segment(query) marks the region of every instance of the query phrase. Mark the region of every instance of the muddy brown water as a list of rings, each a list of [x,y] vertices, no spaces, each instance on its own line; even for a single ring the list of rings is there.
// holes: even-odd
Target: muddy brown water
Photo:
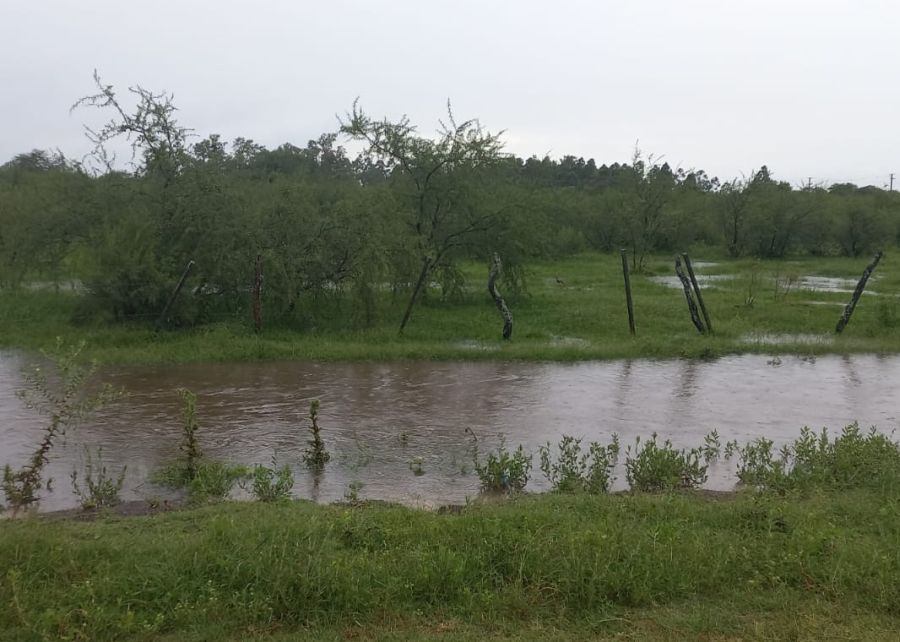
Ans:
[[[509,362],[447,363],[317,363],[303,362],[106,368],[100,379],[125,388],[130,395],[71,432],[53,455],[49,473],[55,482],[41,504],[42,511],[75,506],[69,475],[80,464],[83,445],[101,446],[109,469],[127,466],[124,499],[167,497],[167,492],[146,481],[155,467],[179,455],[180,403],[175,389],[184,386],[196,392],[201,445],[206,456],[242,463],[269,463],[274,453],[278,462],[293,465],[296,481],[293,495],[325,502],[341,499],[352,481],[363,482],[360,496],[426,506],[461,502],[478,492],[478,480],[472,472],[467,427],[480,436],[482,450],[495,446],[501,433],[511,447],[521,443],[530,450],[565,433],[605,442],[616,432],[624,445],[655,432],[681,446],[701,445],[704,434],[717,428],[723,440],[745,441],[763,435],[781,443],[796,436],[801,426],[838,428],[854,420],[890,431],[898,423],[900,356],[861,356],[808,357],[747,355],[704,361],[644,359],[566,364]],[[0,463],[21,463],[40,436],[43,422],[15,396],[29,358],[17,353],[0,352]],[[320,421],[332,458],[317,484],[301,463],[309,399],[321,399]],[[732,463],[713,466],[707,488],[727,489],[733,486]],[[535,458],[530,488],[541,491],[545,486]],[[424,474],[415,476],[409,463],[419,458]],[[624,471],[619,469],[617,487],[624,485]]]

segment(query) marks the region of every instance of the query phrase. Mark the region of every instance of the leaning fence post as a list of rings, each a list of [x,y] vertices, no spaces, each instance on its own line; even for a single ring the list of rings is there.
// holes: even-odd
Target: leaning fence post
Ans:
[[[499,255],[495,253],[493,259],[489,272],[488,286],[488,290],[494,302],[504,321],[502,336],[503,340],[510,340],[513,326],[513,321],[511,313],[502,297],[496,287],[496,280],[499,276],[502,268],[502,264]]]
[[[682,284],[692,322],[701,334],[705,333],[705,329],[700,317],[693,295],[690,281],[684,272],[681,266],[681,261],[680,257],[676,257],[675,262],[675,272]]]
[[[194,261],[190,260],[184,270],[178,282],[164,308],[156,324],[156,331],[160,330],[167,318],[170,308],[173,305],[189,274],[194,265]]]
[[[624,280],[629,329],[631,335],[635,336],[635,326],[633,304],[629,270],[628,263],[627,252],[624,248],[620,250]]]
[[[874,256],[872,261],[866,267],[852,295],[850,302],[846,305],[836,326],[835,332],[840,334],[849,322],[857,304],[865,288],[869,278],[884,254],[880,249]]]
[[[697,298],[697,302],[702,313],[706,328],[708,332],[712,332],[712,326],[710,320],[701,292],[700,288],[693,269],[691,261],[687,253],[682,253],[682,257],[695,293]]]

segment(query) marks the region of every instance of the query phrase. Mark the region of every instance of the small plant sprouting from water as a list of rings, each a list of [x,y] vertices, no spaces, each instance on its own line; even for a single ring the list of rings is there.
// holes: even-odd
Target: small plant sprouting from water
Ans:
[[[595,442],[590,443],[587,452],[582,452],[581,440],[565,434],[557,445],[557,453],[555,459],[551,459],[551,446],[550,442],[540,448],[540,469],[555,491],[564,492],[578,492],[601,493],[607,492],[613,480],[612,471],[617,461],[619,453],[619,438],[614,434],[611,444],[605,445]]]
[[[346,501],[352,504],[360,503],[360,492],[364,486],[364,483],[358,480],[354,480],[349,483],[347,488],[344,493],[344,497]]]
[[[413,474],[417,476],[421,476],[425,474],[425,471],[423,466],[424,462],[424,458],[420,456],[416,457],[409,461],[409,467]]]
[[[117,476],[111,476],[102,460],[102,447],[98,447],[96,454],[96,459],[87,446],[84,446],[82,458],[83,466],[82,483],[78,481],[78,470],[74,468],[70,476],[74,493],[79,499],[79,503],[84,510],[103,509],[112,507],[120,503],[120,493],[124,483],[127,467],[123,466]]]
[[[82,358],[85,342],[69,347],[58,337],[54,350],[42,352],[56,367],[55,379],[51,380],[44,369],[38,365],[25,375],[26,388],[16,393],[28,408],[48,417],[48,422],[41,439],[32,455],[20,469],[14,470],[8,463],[4,466],[1,486],[8,503],[15,514],[34,505],[38,501],[41,488],[45,487],[49,490],[52,480],[43,481],[43,471],[49,460],[49,453],[58,439],[64,437],[68,430],[83,422],[92,412],[123,396],[123,391],[106,384],[95,392],[88,391],[88,380],[96,371],[96,363],[85,364]]]
[[[505,445],[505,440],[501,434],[499,446],[496,450],[488,452],[484,462],[480,459],[478,449],[477,438],[472,430],[467,428],[473,439],[472,446],[473,465],[481,484],[482,492],[499,492],[510,493],[521,492],[527,484],[532,466],[532,457],[531,453],[526,454],[521,444],[515,451],[509,451]]]
[[[284,501],[290,499],[294,481],[293,472],[288,464],[278,467],[276,458],[273,454],[271,467],[260,465],[255,465],[250,476],[251,492],[258,501],[269,502]]]
[[[708,464],[719,458],[722,453],[722,446],[720,437],[717,430],[713,430],[704,437],[704,444],[701,448],[701,450],[705,463]]]
[[[182,401],[182,412],[181,441],[179,445],[180,459],[163,466],[153,474],[153,481],[160,484],[174,488],[180,488],[189,487],[197,477],[203,464],[203,457],[197,436],[199,427],[196,416],[196,394],[185,388],[178,388],[177,392]]]
[[[183,404],[182,442],[180,448],[183,455],[184,473],[187,482],[193,481],[197,474],[198,467],[202,454],[197,439],[198,424],[196,418],[196,394],[185,388],[179,388],[178,393],[182,400]]]
[[[625,465],[627,478],[630,489],[645,492],[669,491],[679,489],[692,489],[701,486],[707,480],[707,465],[700,462],[703,458],[703,448],[695,448],[688,450],[674,448],[668,439],[660,445],[657,440],[657,434],[653,433],[650,439],[642,442],[639,436],[635,439],[634,449],[629,445],[626,449]]]
[[[330,459],[330,454],[326,448],[323,440],[321,436],[321,430],[318,424],[318,415],[320,404],[319,399],[314,399],[310,402],[309,417],[310,422],[309,429],[311,437],[307,442],[308,446],[303,453],[303,461],[309,467],[315,469],[322,469]]]

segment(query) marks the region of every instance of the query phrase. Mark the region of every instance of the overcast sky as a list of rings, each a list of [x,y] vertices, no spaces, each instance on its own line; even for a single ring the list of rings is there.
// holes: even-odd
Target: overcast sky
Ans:
[[[606,163],[628,161],[635,146],[686,169],[698,167],[723,178],[737,177],[765,164],[782,180],[886,185],[889,173],[900,171],[900,0],[733,0],[455,1],[190,1],[0,0],[0,163],[33,148],[56,148],[77,159],[89,149],[81,125],[102,123],[100,112],[68,109],[78,97],[92,92],[92,70],[123,91],[130,84],[174,92],[182,123],[203,135],[218,133],[229,140],[240,135],[270,147],[287,141],[299,145],[337,127],[336,114],[346,112],[357,95],[367,113],[395,118],[407,113],[425,134],[433,133],[449,97],[458,118],[478,117],[489,130],[505,130],[506,149],[521,156],[574,154]]]

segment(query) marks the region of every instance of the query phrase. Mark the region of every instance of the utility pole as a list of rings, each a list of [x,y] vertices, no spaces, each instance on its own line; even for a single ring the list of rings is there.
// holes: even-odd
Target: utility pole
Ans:
[[[889,191],[893,191],[893,187],[895,174],[894,173],[890,173],[890,186]]]

